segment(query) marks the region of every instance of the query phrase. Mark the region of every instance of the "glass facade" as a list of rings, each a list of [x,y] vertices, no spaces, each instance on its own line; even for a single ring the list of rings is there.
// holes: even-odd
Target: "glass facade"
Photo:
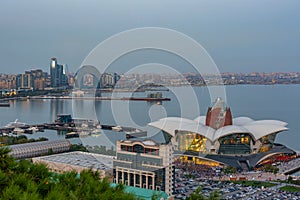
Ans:
[[[213,167],[222,166],[219,162],[217,162],[210,160],[202,159],[198,157],[188,156],[181,156],[179,159],[184,162],[191,162],[195,164],[204,165],[205,165]]]
[[[261,146],[260,147],[259,152],[264,152],[269,151],[272,147],[276,137],[276,133],[275,133],[268,135],[264,136],[258,140],[261,142]]]
[[[245,133],[235,133],[237,134],[233,134],[222,137],[219,140],[220,146],[219,150],[219,154],[250,154],[251,152],[251,137],[249,134]]]
[[[178,131],[177,136],[178,146],[178,150],[183,152],[186,151],[198,152],[203,153],[207,153],[206,145],[207,139],[199,134],[191,132],[182,131]]]

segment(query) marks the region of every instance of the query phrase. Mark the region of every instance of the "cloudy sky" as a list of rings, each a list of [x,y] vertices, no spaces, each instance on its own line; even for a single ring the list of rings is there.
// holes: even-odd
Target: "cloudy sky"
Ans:
[[[1,58],[0,73],[19,73],[32,68],[41,68],[48,71],[51,56],[57,57],[60,63],[68,63],[70,71],[76,71],[89,52],[98,44],[110,36],[129,29],[150,26],[169,28],[179,31],[195,39],[206,49],[222,72],[283,71],[300,71],[300,0],[292,0],[190,0],[186,1],[168,0],[80,0],[47,0],[43,1],[33,0],[0,0],[0,54]],[[136,59],[140,59],[139,64],[143,64],[142,55],[134,55],[122,62],[117,62],[116,71],[122,71],[122,67],[136,64]],[[166,55],[161,58],[152,52],[152,62],[162,62],[171,58]],[[182,65],[184,70],[184,62],[172,63],[172,60],[169,65]],[[150,61],[145,59],[145,63]]]

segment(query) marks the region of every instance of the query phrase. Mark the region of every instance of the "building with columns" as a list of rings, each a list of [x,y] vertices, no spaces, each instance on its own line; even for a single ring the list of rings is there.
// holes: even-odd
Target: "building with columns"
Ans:
[[[136,140],[134,139],[117,141],[116,148],[117,155],[117,159],[113,161],[113,166],[114,182],[136,187],[162,191],[171,196],[173,192],[174,176],[174,168],[172,163],[173,159],[173,151],[171,142],[171,138],[166,133],[162,133],[158,135],[163,139],[153,138],[142,140]]]

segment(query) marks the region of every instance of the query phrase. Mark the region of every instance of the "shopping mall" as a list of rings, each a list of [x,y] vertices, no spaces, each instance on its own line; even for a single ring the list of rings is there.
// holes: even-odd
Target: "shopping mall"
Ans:
[[[248,117],[241,117],[233,118],[230,109],[221,98],[217,98],[213,105],[209,107],[206,116],[200,116],[193,120],[184,118],[170,117],[164,118],[149,124],[150,126],[155,127],[175,138],[174,147],[174,154],[183,161],[214,166],[221,166],[226,165],[235,167],[244,170],[251,170],[264,163],[269,163],[276,160],[284,159],[288,160],[293,158],[297,153],[283,145],[275,143],[276,134],[288,130],[286,122],[275,120],[254,120]]]

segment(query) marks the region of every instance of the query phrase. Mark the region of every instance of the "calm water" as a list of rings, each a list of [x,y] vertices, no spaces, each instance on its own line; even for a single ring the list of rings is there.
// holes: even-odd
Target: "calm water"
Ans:
[[[192,88],[184,87],[177,87],[163,92],[164,97],[172,98],[170,102],[165,102],[161,105],[139,101],[97,101],[95,102],[87,100],[39,100],[11,101],[11,107],[7,108],[3,107],[0,108],[0,126],[4,126],[8,123],[17,119],[21,122],[25,122],[30,124],[52,122],[56,119],[57,114],[71,114],[77,118],[99,119],[102,124],[115,124],[140,128],[148,131],[150,135],[155,134],[155,130],[146,126],[150,122],[166,116],[180,116],[192,119],[200,115],[205,115],[208,107],[211,103],[210,97],[207,88],[203,87],[196,87]],[[276,142],[281,143],[299,152],[300,150],[300,125],[299,121],[300,107],[300,85],[279,85],[265,86],[242,85],[238,86],[226,86],[227,102],[231,109],[233,117],[246,116],[257,120],[264,119],[276,119],[288,122],[288,131],[278,134]],[[108,130],[96,137],[92,137],[77,139],[72,139],[72,142],[80,142],[85,145],[96,146],[107,146],[109,149],[114,147],[113,141],[125,139],[125,133],[112,134]],[[47,137],[51,139],[56,139],[63,138],[65,136],[54,131],[45,131],[45,132],[27,136],[30,138]],[[118,93],[116,96],[124,97],[133,95],[130,93]],[[132,94],[135,96],[145,97],[148,94],[141,92]],[[110,93],[104,93],[103,96],[110,96]],[[295,174],[300,176],[300,171]]]
[[[41,100],[11,101],[11,108],[0,108],[0,126],[4,126],[8,123],[17,119],[21,122],[25,122],[29,124],[51,122],[55,120],[57,114],[66,113],[78,118],[91,118],[98,119],[104,124],[116,124],[128,126],[133,126],[144,129],[152,130],[145,126],[152,120],[156,120],[166,116],[181,116],[193,119],[200,114],[204,116],[211,101],[206,87],[196,87],[192,88],[197,96],[196,100],[188,87],[172,88],[169,92],[165,91],[163,95],[172,99],[170,102],[164,102],[160,105],[139,101],[96,101],[96,102],[85,100]],[[227,99],[227,103],[231,108],[233,117],[246,116],[256,119],[276,119],[288,122],[288,131],[278,134],[277,141],[297,151],[300,151],[300,125],[299,121],[300,107],[300,85],[275,85],[269,86],[242,85],[238,86],[226,86]],[[47,136],[52,138],[63,137],[55,134],[56,132],[47,131],[36,136]],[[115,95],[122,96],[131,96],[131,93],[119,93]],[[146,96],[146,93],[139,93],[132,94],[135,96]],[[104,93],[103,96],[112,95],[109,93]],[[94,139],[90,141],[96,143]]]

